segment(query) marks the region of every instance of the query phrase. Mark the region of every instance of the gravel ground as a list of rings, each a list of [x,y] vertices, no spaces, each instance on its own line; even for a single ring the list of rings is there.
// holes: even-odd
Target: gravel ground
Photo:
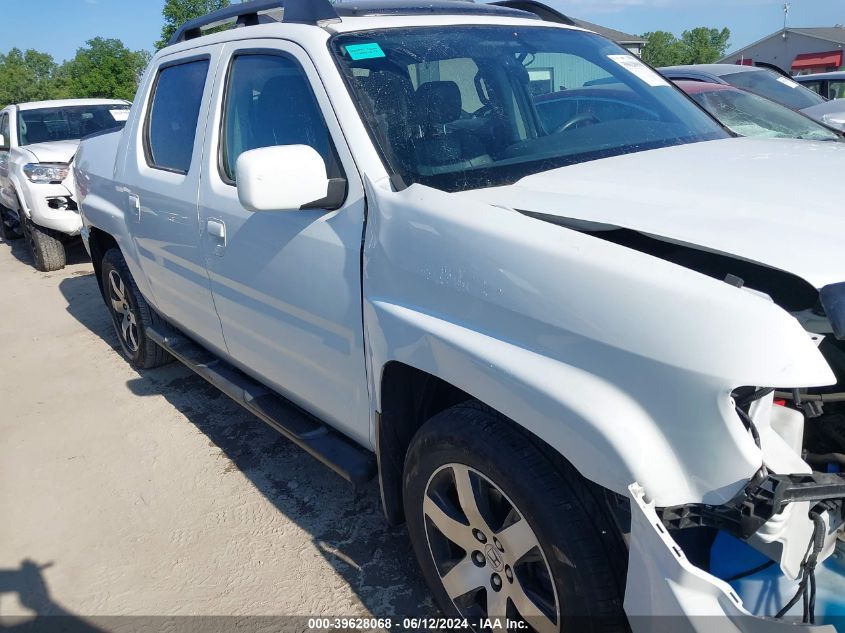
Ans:
[[[386,527],[374,483],[358,491],[178,364],[137,373],[116,353],[117,341],[83,248],[71,248],[68,268],[54,273],[36,272],[24,242],[0,243],[0,549],[0,617],[63,614],[80,617],[111,615],[311,615],[344,616],[432,615],[435,609],[419,575],[405,530]]]

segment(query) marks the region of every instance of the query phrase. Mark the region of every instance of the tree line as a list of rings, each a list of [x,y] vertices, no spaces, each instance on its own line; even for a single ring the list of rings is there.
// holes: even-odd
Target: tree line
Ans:
[[[133,100],[139,80],[151,57],[151,53],[146,50],[131,51],[120,39],[97,37],[86,42],[70,60],[59,63],[49,54],[33,49],[22,50],[16,47],[0,55],[0,109],[9,104],[43,100],[73,98],[108,98]],[[188,20],[229,5],[230,0],[166,0],[163,10],[163,25],[160,39],[153,45],[157,49],[163,48],[180,24]]]
[[[131,51],[120,40],[95,37],[78,50],[72,59],[58,63],[49,54],[32,49],[24,50],[14,48],[0,56],[0,109],[9,103],[68,98],[110,98],[132,100],[140,78],[152,55],[146,50]],[[666,31],[653,31],[642,36],[646,41],[642,56],[644,60],[657,67],[678,64],[713,63],[724,56],[730,39],[730,30],[699,27],[682,33],[680,38]],[[177,28],[186,21],[229,5],[231,0],[166,0],[163,10],[163,24],[160,39],[153,45],[157,49],[164,47]]]
[[[130,51],[120,40],[97,37],[87,42],[72,59],[59,64],[48,54],[32,49],[24,51],[14,48],[5,54],[0,54],[0,107],[13,103],[53,99],[94,97],[132,100],[138,81],[150,58],[150,53],[146,51]]]
[[[712,63],[716,62],[724,57],[728,48],[731,34],[728,28],[719,29],[704,27],[699,27],[683,32],[680,38],[669,32],[663,31],[656,31],[647,33],[642,37],[646,42],[642,52],[643,60],[656,67],[679,65]]]

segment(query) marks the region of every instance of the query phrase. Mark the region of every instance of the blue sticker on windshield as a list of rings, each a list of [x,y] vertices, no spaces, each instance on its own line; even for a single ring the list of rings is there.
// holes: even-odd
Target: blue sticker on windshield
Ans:
[[[387,57],[378,43],[372,42],[374,43],[352,44],[346,46],[346,51],[353,61]]]

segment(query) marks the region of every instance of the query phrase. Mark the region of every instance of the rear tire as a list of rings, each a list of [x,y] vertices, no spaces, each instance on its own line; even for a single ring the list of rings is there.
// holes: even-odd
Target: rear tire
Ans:
[[[147,303],[140,292],[119,249],[114,248],[106,251],[101,264],[101,276],[104,298],[112,318],[122,354],[132,366],[138,369],[151,369],[171,362],[173,357],[149,338],[145,330],[146,326],[153,325],[164,326],[163,321]]]
[[[425,579],[446,617],[467,618],[473,627],[480,619],[502,617],[526,621],[533,630],[544,633],[566,630],[610,633],[629,630],[623,607],[628,550],[597,488],[582,478],[567,461],[516,424],[477,402],[470,401],[451,408],[433,417],[416,434],[406,459],[404,473],[404,507],[412,543]]]
[[[39,226],[22,216],[21,224],[24,228],[24,233],[33,256],[36,269],[43,272],[48,272],[60,270],[66,266],[66,255],[65,248],[56,232]]]

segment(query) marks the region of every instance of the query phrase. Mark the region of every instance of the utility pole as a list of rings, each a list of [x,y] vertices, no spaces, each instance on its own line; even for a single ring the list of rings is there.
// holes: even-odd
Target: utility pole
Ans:
[[[785,32],[787,30],[789,11],[791,7],[791,4],[788,2],[783,5],[784,17],[784,24],[783,28]]]

